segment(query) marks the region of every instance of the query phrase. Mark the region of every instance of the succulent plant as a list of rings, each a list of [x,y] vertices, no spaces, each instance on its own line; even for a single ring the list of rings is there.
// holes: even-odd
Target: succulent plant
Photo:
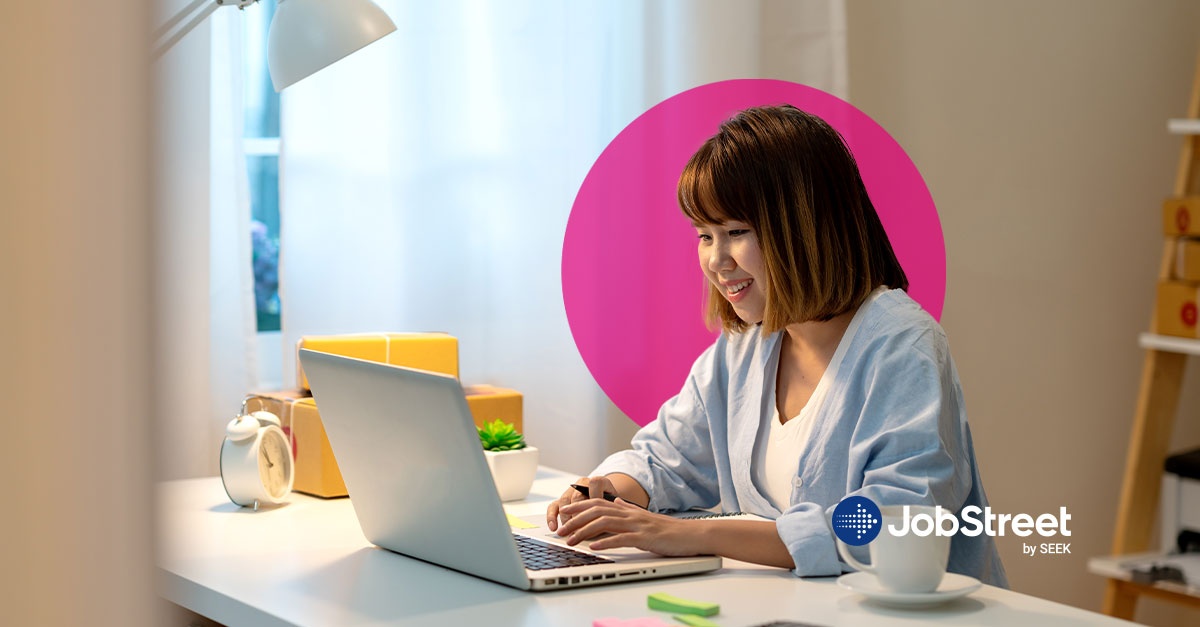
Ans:
[[[516,430],[513,424],[498,419],[490,423],[485,422],[483,428],[477,428],[481,443],[484,450],[497,452],[521,449],[526,447],[523,435]]]

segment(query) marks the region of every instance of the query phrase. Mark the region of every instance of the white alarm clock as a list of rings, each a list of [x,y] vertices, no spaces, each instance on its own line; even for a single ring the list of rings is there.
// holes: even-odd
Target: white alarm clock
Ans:
[[[294,462],[289,441],[283,431],[278,417],[268,411],[257,411],[247,415],[244,411],[228,423],[220,455],[220,473],[225,490],[231,501],[238,505],[257,509],[260,505],[276,505],[284,502],[292,489],[294,478]]]

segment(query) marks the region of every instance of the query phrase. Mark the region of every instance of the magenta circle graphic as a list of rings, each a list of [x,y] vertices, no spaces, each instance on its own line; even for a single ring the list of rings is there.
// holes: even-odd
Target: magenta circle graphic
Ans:
[[[706,285],[697,260],[695,231],[676,203],[676,183],[687,160],[726,120],[744,108],[787,103],[821,117],[841,133],[855,157],[870,196],[910,282],[909,294],[935,318],[940,319],[946,287],[945,247],[937,210],[921,175],[899,144],[867,115],[837,97],[808,86],[777,80],[745,79],[718,82],[694,88],[663,101],[634,120],[607,146],[587,175],[574,202],[565,233],[561,271],[564,303],[573,338],[591,374],[613,403],[639,426],[652,422],[664,401],[678,394],[695,359],[715,340],[716,333],[706,329],[703,319]]]

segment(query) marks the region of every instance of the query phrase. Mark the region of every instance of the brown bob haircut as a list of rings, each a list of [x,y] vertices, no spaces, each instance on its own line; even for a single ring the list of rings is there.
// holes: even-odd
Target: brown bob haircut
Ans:
[[[761,249],[767,277],[766,302],[762,331],[769,334],[797,322],[826,321],[857,308],[877,286],[908,290],[908,281],[866,191],[855,160],[840,134],[822,119],[789,105],[748,108],[722,124],[717,134],[707,140],[691,158],[680,176],[677,193],[682,212],[698,225],[716,225],[731,221],[746,222],[753,230]],[[709,326],[742,332],[750,325],[740,319],[716,286],[710,284],[706,317]]]

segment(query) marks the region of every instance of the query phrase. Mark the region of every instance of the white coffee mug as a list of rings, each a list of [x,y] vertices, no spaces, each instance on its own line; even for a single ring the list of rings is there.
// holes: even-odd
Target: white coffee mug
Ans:
[[[932,532],[924,536],[915,534],[909,524],[908,534],[897,536],[892,534],[890,529],[894,526],[898,530],[905,529],[904,506],[886,506],[880,508],[883,525],[877,537],[868,545],[871,564],[861,564],[851,554],[849,548],[841,540],[837,541],[839,552],[845,561],[856,569],[874,574],[883,588],[900,593],[926,593],[936,591],[946,571],[950,546],[950,537]],[[911,518],[924,513],[935,520],[935,508],[927,506],[908,506]]]

